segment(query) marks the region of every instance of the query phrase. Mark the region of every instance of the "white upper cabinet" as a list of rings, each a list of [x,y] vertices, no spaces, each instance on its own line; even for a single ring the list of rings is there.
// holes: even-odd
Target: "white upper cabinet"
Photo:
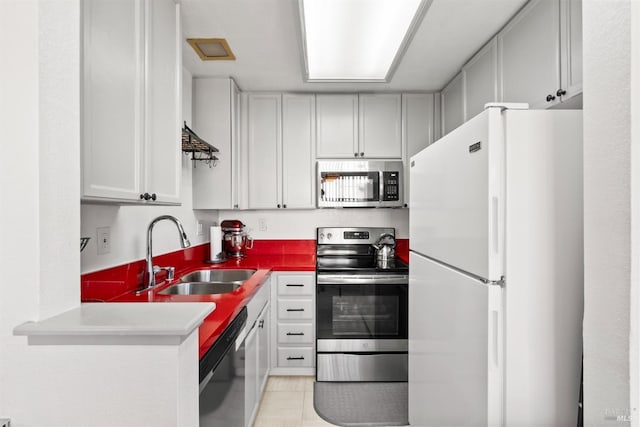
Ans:
[[[404,196],[405,206],[409,204],[410,172],[410,158],[432,143],[434,140],[434,94],[402,94],[402,135],[404,151],[406,153],[404,179]]]
[[[146,191],[155,193],[159,201],[179,203],[180,199],[181,175],[181,97],[182,78],[180,23],[178,7],[173,0],[146,0],[147,30],[146,68],[147,84],[145,109],[146,113],[145,149]]]
[[[253,93],[248,96],[248,173],[249,181],[248,200],[250,209],[270,209],[282,207],[281,184],[281,153],[282,145],[281,110],[281,94],[265,94]]]
[[[82,201],[125,203],[179,204],[180,200],[180,170],[181,44],[179,6],[172,0],[88,0],[83,3],[83,29],[84,33],[83,62],[82,170]]]
[[[142,0],[122,0],[116,1],[88,0],[83,3],[84,50],[83,55],[82,178],[82,198],[138,200],[142,190],[141,160],[143,155],[143,124],[144,10]]]
[[[561,68],[562,90],[567,92],[561,95],[562,99],[568,99],[582,92],[582,0],[562,0],[561,5]]]
[[[317,116],[317,158],[373,158],[398,159],[402,158],[401,123],[401,112],[402,106],[400,94],[350,94],[346,95],[326,94],[318,94],[316,100]]]
[[[282,208],[307,208],[315,208],[315,141],[316,137],[315,120],[315,95],[311,94],[297,95],[284,94],[282,101],[283,114],[282,159]]]
[[[508,102],[528,102],[531,108],[547,108],[560,102],[567,95],[561,76],[561,61],[563,46],[561,46],[561,26],[565,27],[560,19],[561,4],[560,0],[532,0],[523,9],[498,35],[501,68],[503,101]]]
[[[386,159],[393,158],[402,159],[402,153],[401,125],[402,109],[401,94],[360,94],[359,99],[359,157],[366,158],[382,158]]]
[[[325,95],[319,93],[316,97],[317,119],[317,158],[337,158],[358,157],[358,96],[353,94],[341,95],[330,94]]]
[[[248,121],[247,125],[248,165],[247,169],[248,179],[248,209],[315,209],[315,188],[314,184],[315,152],[315,94],[302,95],[253,93],[248,95]]]
[[[463,68],[465,108],[465,121],[475,116],[484,110],[484,105],[489,102],[495,102],[499,100],[498,87],[498,61],[497,36],[490,40]]]
[[[441,91],[442,125],[442,135],[445,135],[463,123],[464,123],[465,113],[464,84],[463,73],[461,72]]]
[[[229,78],[195,78],[193,82],[193,124],[192,128],[200,137],[220,150],[216,155],[219,159],[213,168],[203,162],[197,162],[193,171],[193,203],[195,209],[223,209],[228,210],[241,208],[240,196],[241,190],[240,174],[243,164],[240,157],[241,150],[239,137],[240,93],[234,81]]]
[[[533,0],[498,34],[502,73],[502,81],[503,101],[508,102],[528,102],[531,108],[544,108],[555,99],[555,93],[560,87],[560,20],[559,16],[560,8],[558,0]]]

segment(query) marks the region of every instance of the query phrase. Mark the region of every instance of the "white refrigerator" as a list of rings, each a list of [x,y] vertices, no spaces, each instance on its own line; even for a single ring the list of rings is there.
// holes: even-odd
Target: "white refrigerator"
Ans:
[[[576,426],[581,370],[583,295],[582,111],[528,110],[525,104],[494,105],[411,158],[409,324],[409,422],[413,426]]]

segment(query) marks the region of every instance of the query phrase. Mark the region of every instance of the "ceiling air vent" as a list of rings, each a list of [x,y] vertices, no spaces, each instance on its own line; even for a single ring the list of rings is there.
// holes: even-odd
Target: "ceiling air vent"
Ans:
[[[196,52],[202,60],[236,60],[235,56],[231,50],[226,40],[222,38],[214,38],[210,39],[187,39],[187,41]]]

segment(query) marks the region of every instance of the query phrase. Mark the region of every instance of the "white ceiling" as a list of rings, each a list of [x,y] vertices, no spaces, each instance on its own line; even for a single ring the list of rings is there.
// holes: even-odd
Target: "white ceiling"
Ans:
[[[233,61],[202,61],[185,41],[183,48],[184,66],[196,76],[232,76],[241,89],[247,91],[269,90],[280,91],[340,92],[345,91],[435,91],[442,89],[467,60],[503,26],[524,4],[527,0],[433,0],[422,22],[389,83],[307,83],[303,81],[303,65],[297,0],[182,0],[183,32],[185,38],[226,38],[237,59]]]

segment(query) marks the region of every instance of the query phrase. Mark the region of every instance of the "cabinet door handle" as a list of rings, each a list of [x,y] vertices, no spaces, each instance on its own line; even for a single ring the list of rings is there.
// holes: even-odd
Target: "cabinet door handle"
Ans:
[[[282,206],[279,204],[277,204],[277,208],[280,208]]]
[[[303,312],[306,310],[303,308],[297,308],[293,309],[286,309],[287,312]]]
[[[560,97],[566,95],[566,90],[560,89],[558,89],[556,93],[557,96]]]
[[[142,201],[145,197],[144,194],[140,194],[140,198]]]
[[[151,195],[148,193],[143,193],[145,194],[141,197],[145,199],[143,200],[147,200],[147,201],[151,199]]]
[[[550,94],[548,96],[547,94],[546,101],[549,102],[553,101],[557,98],[554,95]]]
[[[283,204],[283,208],[287,208],[287,205],[285,204]]]
[[[302,356],[297,357],[293,357],[289,356],[288,358],[287,356],[287,360],[304,360],[304,357]]]
[[[260,320],[259,324],[259,328],[264,328],[264,320]]]
[[[237,209],[239,205],[237,204],[235,204],[234,207],[235,208]]]
[[[291,283],[289,283],[285,285],[288,287],[304,287],[304,284]]]
[[[151,198],[154,202],[157,198],[156,193],[154,193],[151,195]]]
[[[358,152],[354,153],[354,157],[358,157],[358,153],[356,153]]]
[[[289,336],[304,336],[304,333],[302,332],[287,332],[286,335]]]
[[[360,152],[360,157],[364,157],[365,152],[364,154],[364,152]]]

